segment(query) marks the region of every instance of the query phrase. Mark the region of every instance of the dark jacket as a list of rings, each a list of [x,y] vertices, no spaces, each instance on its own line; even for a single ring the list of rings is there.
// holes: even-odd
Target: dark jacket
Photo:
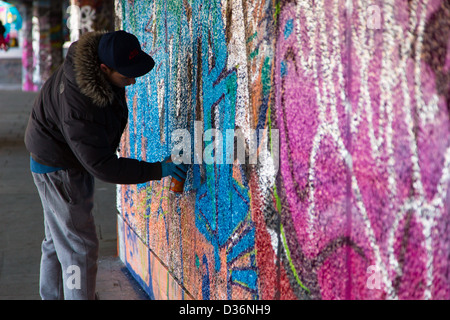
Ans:
[[[96,177],[104,181],[119,184],[132,184],[161,179],[161,162],[152,163],[126,158],[118,158],[116,152],[122,133],[126,126],[128,118],[128,112],[124,89],[113,87],[107,80],[104,74],[100,69],[97,54],[97,46],[102,33],[98,32],[83,34],[80,40],[72,44],[69,49],[64,63],[44,84],[34,104],[25,135],[25,143],[28,150],[36,161],[42,164],[56,167],[85,169]]]

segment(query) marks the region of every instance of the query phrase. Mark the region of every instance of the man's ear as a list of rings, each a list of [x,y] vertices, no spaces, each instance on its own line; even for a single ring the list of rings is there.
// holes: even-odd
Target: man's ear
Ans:
[[[109,75],[111,72],[112,71],[111,68],[110,68],[104,64],[103,63],[101,64],[100,65],[101,72],[102,70],[105,74]]]

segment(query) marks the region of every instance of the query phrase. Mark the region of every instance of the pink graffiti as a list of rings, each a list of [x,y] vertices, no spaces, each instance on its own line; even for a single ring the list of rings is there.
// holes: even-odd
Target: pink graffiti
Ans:
[[[290,255],[291,269],[314,298],[337,299],[450,299],[449,263],[450,245],[450,199],[449,192],[450,126],[448,105],[450,82],[438,74],[445,66],[438,67],[426,56],[434,54],[431,37],[437,37],[431,27],[450,21],[442,12],[446,1],[432,0],[427,5],[413,1],[409,9],[407,1],[397,1],[395,6],[380,4],[381,30],[368,29],[363,18],[366,8],[357,1],[353,1],[353,8],[334,7],[332,1],[325,1],[323,7],[313,6],[307,1],[283,5],[279,17],[275,56],[275,125],[280,131],[280,177],[277,185],[283,205],[281,215]],[[368,272],[369,266],[379,266],[375,275]],[[372,274],[378,278],[375,288],[370,284]],[[450,55],[446,50],[447,56],[436,61],[448,62]],[[408,37],[414,29],[416,37]]]

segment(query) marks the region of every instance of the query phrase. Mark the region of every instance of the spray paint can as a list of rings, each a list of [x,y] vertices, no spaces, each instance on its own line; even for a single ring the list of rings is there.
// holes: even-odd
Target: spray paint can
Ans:
[[[172,176],[169,190],[175,193],[183,193],[185,180],[179,181],[173,177]],[[172,160],[170,158],[168,161],[172,162]]]
[[[171,191],[175,193],[183,193],[185,180],[179,181],[173,177],[172,177],[171,181],[170,190]]]

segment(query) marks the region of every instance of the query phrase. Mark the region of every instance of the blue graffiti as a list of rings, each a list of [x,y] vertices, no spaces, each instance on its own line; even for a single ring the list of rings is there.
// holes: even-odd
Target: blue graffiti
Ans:
[[[206,174],[204,183],[199,179],[195,180],[197,192],[196,203],[196,228],[213,244],[215,257],[214,266],[216,272],[222,268],[219,253],[220,248],[228,249],[227,260],[228,267],[245,252],[251,252],[254,247],[255,228],[251,225],[246,233],[242,232],[243,226],[249,224],[247,220],[249,214],[250,202],[247,187],[241,185],[233,178],[232,166],[223,164],[202,164]],[[228,129],[235,129],[235,117],[237,86],[237,79],[236,70],[227,70],[227,49],[220,1],[200,1],[193,3],[194,29],[194,42],[201,48],[194,48],[194,61],[201,60],[201,70],[195,70],[202,73],[202,83],[197,83],[194,92],[202,86],[204,130],[217,128],[224,132]],[[246,283],[243,287],[255,289],[256,272],[250,269],[247,273],[243,272],[233,273],[241,283]],[[201,174],[200,166],[195,166],[194,173],[198,178]],[[201,52],[201,57],[196,54]],[[200,68],[198,63],[195,68]]]
[[[137,83],[127,90],[129,114],[130,157],[151,161],[159,161],[171,152],[172,144],[170,133],[176,128],[187,128],[193,137],[194,119],[201,119],[205,130],[216,128],[225,133],[227,129],[235,129],[235,121],[237,86],[237,78],[236,69],[227,67],[228,51],[220,0],[192,0],[189,22],[187,11],[188,1],[169,2],[160,0],[129,3],[123,0],[123,27],[137,36],[141,43],[143,50],[152,55],[156,63],[154,68],[149,74],[137,79]],[[231,285],[238,285],[257,295],[257,273],[254,255],[255,229],[251,221],[249,189],[242,173],[243,181],[239,182],[233,178],[233,166],[225,164],[203,164],[193,166],[190,179],[186,182],[186,188],[196,192],[195,215],[195,226],[214,247],[214,262],[211,261],[211,269],[217,272],[225,268],[228,276],[228,297],[231,298]],[[211,271],[205,256],[203,262],[207,272],[202,281],[203,299],[209,298],[209,275]],[[243,256],[250,256],[250,265],[246,268],[236,269],[233,264]],[[189,57],[191,64],[191,77],[186,86],[186,61]],[[222,249],[226,251],[227,265],[222,267],[219,253]],[[148,184],[138,185],[138,192],[143,191]],[[182,96],[182,109],[180,113],[180,91]],[[182,89],[176,87],[183,83]],[[155,213],[145,212],[149,215]]]

